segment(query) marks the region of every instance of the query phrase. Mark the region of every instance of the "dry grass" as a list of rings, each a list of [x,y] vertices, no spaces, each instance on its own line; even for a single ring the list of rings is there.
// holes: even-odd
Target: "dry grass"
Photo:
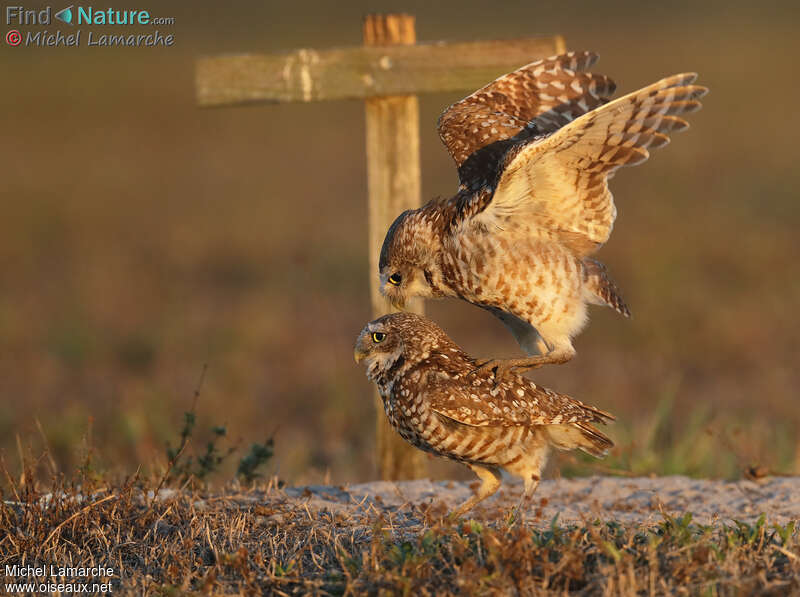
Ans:
[[[39,420],[58,470],[70,470],[82,461],[77,446],[92,418],[98,465],[119,472],[147,466],[173,436],[204,362],[209,366],[199,417],[210,424],[227,426],[233,443],[261,441],[276,429],[278,473],[290,482],[351,482],[374,479],[372,389],[350,356],[354,336],[368,318],[363,109],[359,102],[195,110],[191,71],[196,56],[227,51],[266,51],[359,43],[362,3],[323,3],[318,0],[304,4],[251,3],[229,14],[206,2],[175,6],[179,46],[164,52],[3,51],[0,63],[10,84],[0,98],[2,172],[0,234],[0,450],[9,462],[19,443],[41,452]],[[713,3],[651,6],[629,0],[576,5],[517,3],[495,12],[475,0],[407,6],[417,14],[420,39],[470,39],[563,33],[570,47],[596,49],[602,56],[597,68],[619,80],[621,93],[673,72],[696,69],[711,92],[690,129],[640,167],[619,173],[612,183],[620,214],[611,241],[600,253],[635,313],[629,322],[597,307],[578,342],[575,362],[535,373],[535,380],[615,413],[620,422],[609,431],[622,447],[618,461],[640,472],[665,471],[721,476],[735,475],[740,459],[783,472],[800,472],[796,307],[800,302],[796,232],[800,226],[800,171],[796,167],[798,77],[790,77],[798,50],[795,4]],[[449,300],[428,311],[465,349],[481,357],[514,354],[514,340],[486,312]],[[455,170],[435,134],[436,116],[457,94],[421,98],[423,195],[429,197],[455,191]],[[681,460],[690,450],[667,452],[698,421],[715,432],[704,439],[699,462]],[[648,426],[664,396],[674,405],[651,437]],[[438,477],[458,476],[460,468],[431,467]]]
[[[10,400],[0,411],[0,449],[7,457],[38,434],[38,417],[59,468],[69,470],[81,461],[75,449],[91,418],[106,468],[128,470],[151,461],[171,436],[204,362],[210,365],[200,415],[234,431],[233,441],[260,441],[278,426],[280,474],[293,482],[365,480],[374,478],[371,387],[350,357],[352,339],[368,318],[363,110],[357,102],[212,110],[193,109],[192,62],[196,55],[219,52],[220,35],[189,27],[197,18],[181,12],[181,46],[161,53],[4,52],[0,60],[13,84],[0,99],[4,136],[0,267],[0,392]],[[719,432],[742,428],[747,459],[777,470],[798,471],[797,348],[794,312],[800,296],[795,257],[800,179],[794,166],[793,99],[800,92],[791,73],[798,43],[789,4],[751,18],[723,5],[686,19],[678,9],[653,12],[633,2],[588,4],[568,14],[527,3],[489,15],[481,4],[465,2],[444,18],[439,9],[417,7],[420,38],[468,39],[562,32],[572,47],[597,49],[603,55],[598,68],[618,79],[623,91],[678,70],[697,69],[712,92],[689,130],[642,167],[621,173],[613,181],[620,216],[611,241],[601,252],[635,312],[630,322],[593,308],[591,326],[578,338],[575,362],[536,373],[536,380],[616,413],[620,422],[610,433],[629,445],[667,393],[676,413],[655,439],[660,451],[697,414]],[[258,7],[228,49],[276,51],[293,46],[358,43],[361,5],[337,5],[334,16],[322,4],[301,17],[271,6]],[[451,301],[430,306],[430,314],[466,349],[479,356],[514,354],[514,342],[498,323],[477,309]],[[422,98],[424,196],[453,192],[455,173],[435,134],[435,116],[457,94]],[[745,82],[780,79],[782,88],[753,121]],[[731,476],[731,459],[708,460],[691,474]],[[458,476],[458,468],[432,468],[437,476]],[[664,460],[657,450],[649,468],[658,470]]]
[[[689,514],[644,527],[589,520],[578,526],[561,526],[556,520],[523,526],[509,518],[486,522],[446,520],[442,507],[406,508],[393,513],[373,509],[362,515],[308,509],[303,500],[289,500],[270,482],[248,491],[235,487],[216,495],[190,487],[153,493],[160,481],[135,477],[119,483],[102,483],[85,476],[73,482],[55,481],[45,496],[31,481],[13,481],[0,509],[0,567],[17,565],[102,566],[114,568],[112,577],[88,580],[112,583],[114,594],[170,595],[191,593],[286,594],[396,594],[413,595],[534,594],[660,595],[675,594],[734,595],[784,595],[800,591],[800,534],[793,524],[774,526],[762,518],[753,524],[703,526],[693,523]]]

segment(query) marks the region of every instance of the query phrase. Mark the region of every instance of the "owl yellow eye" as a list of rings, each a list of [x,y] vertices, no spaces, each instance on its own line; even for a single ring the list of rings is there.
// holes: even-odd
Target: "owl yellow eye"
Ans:
[[[399,286],[402,280],[402,276],[397,273],[395,273],[390,276],[389,275],[388,281],[389,283],[395,286]]]
[[[380,332],[373,332],[372,335],[372,339],[374,343],[378,343],[382,342],[385,338],[387,334]]]

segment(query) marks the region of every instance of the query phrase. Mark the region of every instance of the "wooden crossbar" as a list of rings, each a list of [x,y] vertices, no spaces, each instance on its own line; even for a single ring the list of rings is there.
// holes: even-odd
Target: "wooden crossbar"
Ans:
[[[549,37],[508,40],[446,43],[442,42],[412,45],[370,46],[323,50],[301,49],[283,54],[246,54],[201,58],[196,65],[196,90],[199,106],[226,106],[259,102],[301,102],[403,95],[478,89],[500,75],[540,58],[563,52],[565,48],[562,36]]]

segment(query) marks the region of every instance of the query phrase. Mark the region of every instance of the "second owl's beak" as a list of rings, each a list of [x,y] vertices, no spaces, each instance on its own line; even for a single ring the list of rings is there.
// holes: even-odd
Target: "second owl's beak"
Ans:
[[[384,280],[381,285],[380,292],[389,304],[394,308],[400,310],[405,310],[405,299],[397,293],[398,289]]]
[[[405,301],[402,297],[396,296],[389,296],[389,301],[394,308],[401,310],[405,310]]]

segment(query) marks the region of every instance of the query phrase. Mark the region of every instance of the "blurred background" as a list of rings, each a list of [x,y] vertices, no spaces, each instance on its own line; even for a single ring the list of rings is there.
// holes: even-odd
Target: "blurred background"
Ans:
[[[47,444],[60,471],[78,465],[88,442],[94,447],[96,466],[121,475],[165,466],[165,442],[175,444],[205,363],[208,367],[198,400],[195,451],[214,425],[226,426],[228,444],[245,446],[275,434],[271,471],[289,483],[366,481],[375,478],[373,389],[352,359],[352,343],[369,316],[363,103],[355,101],[210,109],[195,108],[193,78],[195,58],[227,52],[264,52],[361,44],[361,17],[368,12],[404,11],[416,14],[418,40],[478,40],[563,34],[570,49],[593,49],[602,55],[594,70],[613,76],[622,94],[673,73],[695,69],[711,91],[689,129],[642,166],[621,171],[612,183],[619,213],[612,239],[599,253],[634,311],[630,321],[595,306],[572,362],[532,373],[536,381],[617,414],[619,422],[608,431],[619,445],[603,467],[629,474],[666,473],[739,477],[753,467],[775,473],[800,473],[800,336],[797,325],[800,206],[796,140],[800,134],[797,23],[800,10],[793,2],[528,2],[495,4],[466,0],[455,2],[325,2],[137,3],[159,16],[175,16],[172,48],[2,48],[0,239],[0,455],[13,472],[22,453],[41,454]],[[470,353],[482,356],[517,355],[514,339],[489,315],[465,303],[428,303],[428,314]],[[438,113],[465,93],[421,97],[423,197],[454,193],[456,171],[435,132]],[[460,466],[435,460],[429,469],[436,478],[470,477]],[[607,470],[570,457],[561,460],[561,474]],[[232,460],[218,475],[230,479]]]

